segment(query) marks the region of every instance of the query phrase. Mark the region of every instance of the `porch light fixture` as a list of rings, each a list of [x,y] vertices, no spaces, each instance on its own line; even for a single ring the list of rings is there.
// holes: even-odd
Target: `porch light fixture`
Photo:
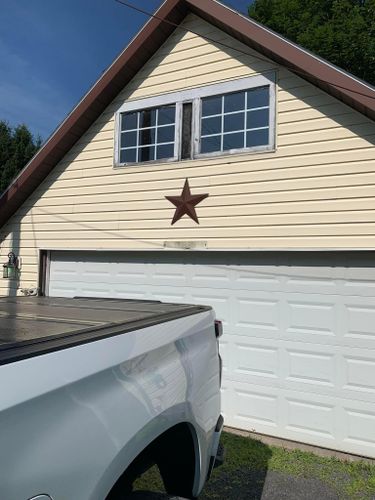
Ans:
[[[18,277],[19,267],[19,260],[17,256],[12,252],[11,251],[8,255],[8,262],[4,264],[3,265],[3,278],[8,279],[15,279]]]

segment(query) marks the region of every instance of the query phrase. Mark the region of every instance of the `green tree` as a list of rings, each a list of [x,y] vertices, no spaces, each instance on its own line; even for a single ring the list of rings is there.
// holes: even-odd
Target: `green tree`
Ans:
[[[370,83],[375,85],[375,0],[256,0],[249,8],[250,17],[309,50],[319,55],[334,64]]]
[[[0,121],[0,194],[8,187],[11,182],[40,148],[41,142],[40,137],[34,138],[27,126],[23,124],[12,129],[5,121]]]

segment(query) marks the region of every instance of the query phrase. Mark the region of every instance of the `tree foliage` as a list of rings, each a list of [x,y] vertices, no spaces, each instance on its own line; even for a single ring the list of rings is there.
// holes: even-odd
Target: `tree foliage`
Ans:
[[[249,8],[249,16],[300,45],[364,80],[375,85],[375,0],[256,0]]]
[[[0,121],[0,193],[4,191],[13,179],[19,173],[38,150],[41,144],[41,140],[39,137],[35,139],[25,124],[12,128],[4,121]]]

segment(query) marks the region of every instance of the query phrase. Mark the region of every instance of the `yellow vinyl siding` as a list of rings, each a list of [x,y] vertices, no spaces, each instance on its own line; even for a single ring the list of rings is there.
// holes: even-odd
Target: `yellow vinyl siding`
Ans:
[[[225,48],[194,34],[176,31],[96,121],[23,205],[1,231],[1,258],[3,262],[11,248],[22,257],[23,264],[20,284],[0,280],[0,294],[15,293],[15,287],[37,285],[38,249],[52,249],[163,250],[167,241],[202,241],[208,249],[362,249],[375,247],[375,123],[272,61],[261,61],[255,57],[260,55],[193,15],[189,15],[183,24],[205,36],[209,36],[233,47]],[[227,156],[180,162],[114,168],[114,114],[124,102],[248,76],[269,71],[277,71],[276,151]],[[186,176],[190,181],[192,192],[211,194],[197,208],[200,226],[186,218],[171,226],[174,209],[164,196],[180,194]],[[250,55],[237,52],[237,47]]]

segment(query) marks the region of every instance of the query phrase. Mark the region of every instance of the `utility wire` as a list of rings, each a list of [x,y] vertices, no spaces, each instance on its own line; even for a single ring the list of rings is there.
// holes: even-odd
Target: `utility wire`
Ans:
[[[141,8],[131,4],[124,0],[114,0],[118,3],[122,5],[145,15],[151,18],[153,18],[189,33],[191,33],[215,44],[217,44],[229,49],[254,58],[264,62],[269,63],[270,61],[240,49],[216,40],[207,36],[168,20],[147,11]],[[330,82],[293,67],[289,67],[285,64],[284,64],[286,68],[295,73],[305,77],[311,77],[320,82],[325,83],[331,86],[345,90],[368,98],[375,99],[375,95],[371,95],[366,93],[357,91],[335,83]]]

